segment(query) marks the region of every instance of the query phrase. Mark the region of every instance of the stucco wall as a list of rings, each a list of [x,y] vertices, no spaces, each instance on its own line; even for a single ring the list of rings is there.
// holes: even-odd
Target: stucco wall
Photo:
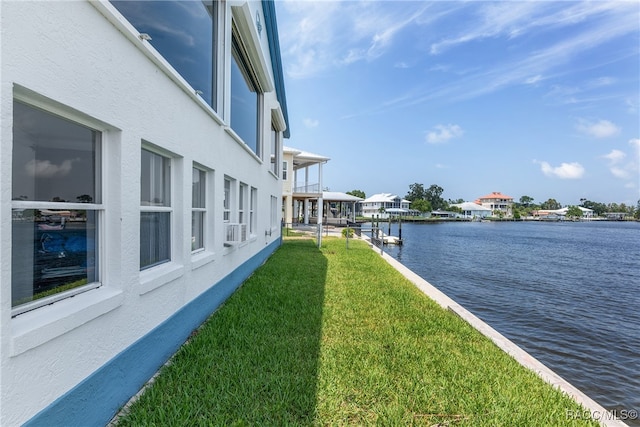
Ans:
[[[281,183],[270,171],[270,164],[254,155],[226,129],[225,114],[216,114],[191,92],[184,80],[161,65],[162,59],[151,55],[146,43],[126,33],[128,24],[109,14],[110,4],[94,5],[84,1],[64,2],[36,2],[0,1],[1,44],[1,90],[0,199],[3,208],[0,214],[0,425],[13,426],[27,421],[108,363],[118,359],[136,343],[212,288],[238,269],[245,271],[250,260],[261,260],[278,245],[280,230],[271,230],[270,205],[271,196],[281,197]],[[15,96],[89,122],[103,132],[104,173],[103,178],[104,228],[101,237],[101,288],[11,318],[11,197],[12,101]],[[141,143],[144,139],[174,157],[172,200],[174,215],[172,236],[175,243],[171,262],[142,272],[139,267],[140,177]],[[243,245],[228,247],[223,246],[223,177],[227,175],[258,190],[257,233]],[[208,227],[212,227],[206,252],[191,256],[191,168],[194,161],[213,171]],[[271,108],[279,108],[274,91],[264,95],[264,130],[266,145],[271,127]],[[159,353],[176,344],[154,341]],[[270,67],[266,40],[260,46]],[[93,402],[85,396],[84,405],[101,405],[101,400]],[[250,5],[253,16],[260,8],[259,1]],[[230,23],[229,5],[226,12]]]

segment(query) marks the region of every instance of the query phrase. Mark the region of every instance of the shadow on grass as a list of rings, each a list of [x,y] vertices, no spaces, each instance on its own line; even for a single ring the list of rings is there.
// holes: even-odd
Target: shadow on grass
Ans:
[[[258,269],[193,336],[189,343],[182,347],[155,382],[119,421],[117,425],[289,425],[312,424],[315,413],[324,290],[328,261],[311,240],[298,240],[282,245],[263,266]]]

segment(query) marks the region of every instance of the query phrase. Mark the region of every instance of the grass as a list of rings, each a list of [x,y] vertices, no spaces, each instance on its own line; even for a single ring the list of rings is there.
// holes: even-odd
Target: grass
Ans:
[[[287,240],[193,336],[161,371],[156,380],[118,421],[118,426],[159,425],[332,425],[554,426],[599,425],[586,420],[576,420],[566,415],[581,410],[578,404],[525,369],[461,319],[438,306],[384,261],[362,241],[351,241],[347,251],[344,239],[326,238],[319,250],[312,240]]]

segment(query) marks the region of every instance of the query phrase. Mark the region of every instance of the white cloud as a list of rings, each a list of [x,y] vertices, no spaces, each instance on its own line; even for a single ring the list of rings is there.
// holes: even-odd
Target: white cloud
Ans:
[[[567,163],[561,163],[560,166],[555,167],[551,166],[548,162],[544,161],[534,161],[534,163],[540,164],[541,170],[546,176],[559,178],[562,179],[577,179],[581,178],[584,174],[585,170],[583,166],[577,162]]]
[[[538,74],[538,75],[533,76],[526,79],[525,80],[525,84],[535,84],[542,80],[543,79],[541,75]]]
[[[464,133],[463,129],[457,125],[450,124],[448,125],[439,125],[435,126],[435,130],[429,131],[426,137],[427,142],[433,144],[441,143],[445,143],[454,138],[461,137]]]
[[[600,120],[596,122],[591,122],[581,118],[576,126],[577,130],[589,136],[596,138],[605,138],[617,135],[621,130],[613,123],[607,120]]]
[[[609,154],[602,156],[604,158],[608,160],[612,163],[616,163],[621,161],[626,157],[625,153],[619,150],[615,149],[613,149]]]
[[[622,150],[614,149],[609,153],[600,157],[607,159],[609,169],[612,175],[617,178],[625,180],[635,177],[640,183],[640,138],[628,140],[628,142],[634,152],[630,160],[625,162],[627,155]],[[632,189],[636,185],[632,183],[628,183]]]
[[[611,168],[610,166],[610,172],[616,177],[622,179],[626,179],[630,177],[630,172],[625,169],[621,167],[616,166],[612,166]]]
[[[303,121],[304,125],[309,128],[314,128],[318,126],[319,125],[319,121],[316,119],[305,118]]]
[[[428,4],[413,3],[417,7],[394,7],[391,2],[349,1],[283,1],[278,3],[283,12],[279,17],[279,36],[282,49],[283,61],[287,65],[286,72],[291,78],[307,78],[333,68],[345,66],[360,61],[371,61],[385,54],[392,46],[399,33],[410,25],[425,25],[425,20],[434,19],[424,12],[432,6]]]
[[[25,169],[28,175],[30,176],[42,178],[50,178],[56,176],[66,176],[71,171],[74,160],[65,160],[59,165],[52,163],[48,160],[42,160],[32,159],[25,165]]]

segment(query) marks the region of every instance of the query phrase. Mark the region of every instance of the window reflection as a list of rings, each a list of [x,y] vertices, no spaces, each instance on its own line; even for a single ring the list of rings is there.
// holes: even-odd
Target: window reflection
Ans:
[[[13,307],[89,284],[98,282],[98,224],[101,199],[101,136],[100,132],[32,106],[13,100],[12,204],[11,263],[11,298]],[[86,203],[86,209],[70,209],[69,203]]]
[[[12,200],[83,203],[101,203],[100,187],[97,185],[100,172],[100,133],[94,130],[16,101],[14,103]]]
[[[239,54],[233,52],[231,64],[231,127],[240,137],[255,153],[259,155],[258,148],[258,93],[253,89],[253,85],[247,74],[246,68],[242,63],[240,59],[235,57]],[[240,68],[243,67],[245,72]]]
[[[202,97],[205,101],[215,109],[214,62],[214,21],[216,2],[212,0],[192,1],[172,1],[168,0],[152,1],[115,1],[110,1],[140,33],[148,33],[151,37],[151,44]]]
[[[16,306],[57,293],[98,281],[97,270],[97,212],[89,210],[13,209],[12,234],[12,306]]]

